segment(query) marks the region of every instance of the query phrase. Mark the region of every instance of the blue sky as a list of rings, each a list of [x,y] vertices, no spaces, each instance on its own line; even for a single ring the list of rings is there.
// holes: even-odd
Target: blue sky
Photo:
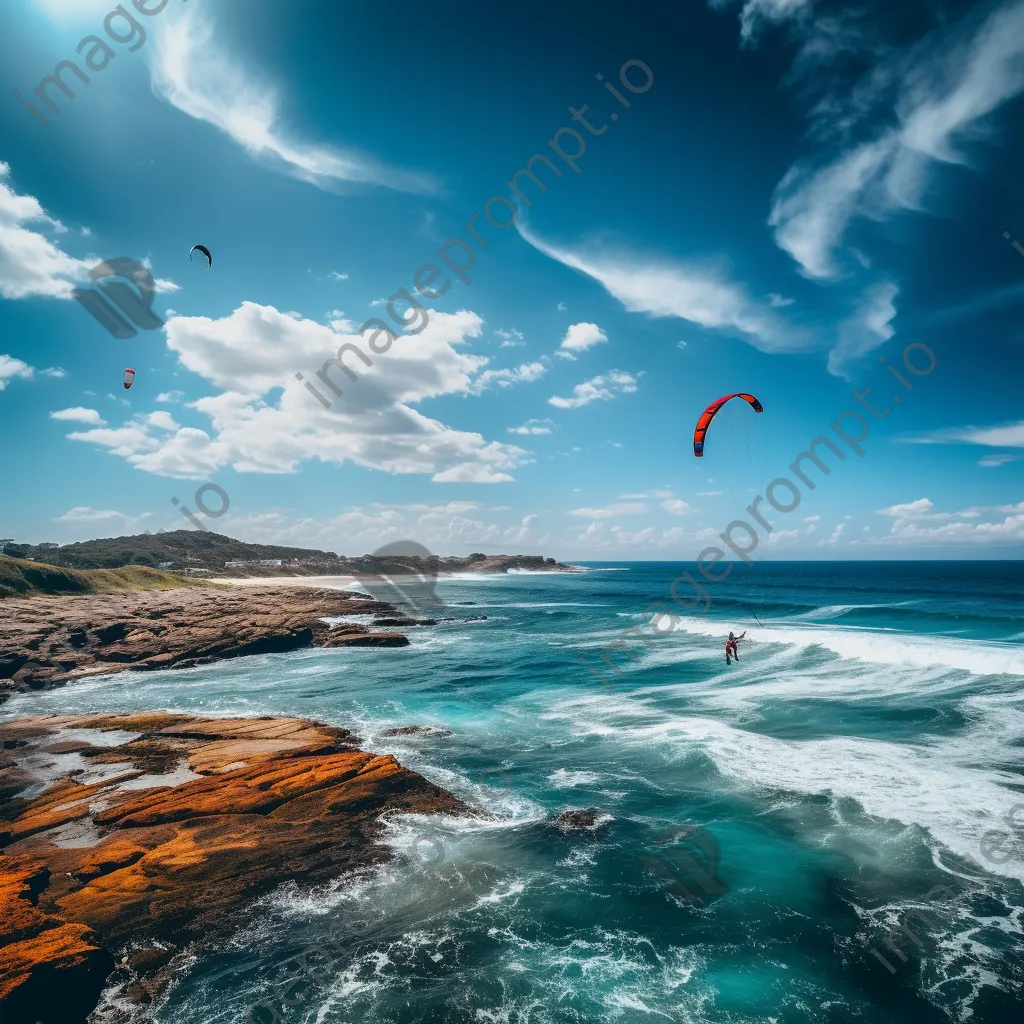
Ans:
[[[207,525],[232,536],[361,554],[395,539],[413,538],[441,554],[524,551],[575,559],[694,559],[744,508],[818,436],[828,434],[846,456],[786,513],[770,510],[757,554],[772,558],[1020,557],[1024,544],[1023,257],[1002,234],[1024,241],[1024,2],[851,4],[807,0],[522,4],[490,11],[478,3],[359,5],[276,0],[245,6],[214,0],[138,0],[134,27],[109,0],[14,0],[5,7],[2,53],[10,100],[0,109],[0,417],[6,470],[0,536],[61,542],[191,525],[170,499],[196,512],[195,489],[211,481],[230,495],[230,511]],[[156,280],[164,328],[114,340],[70,295],[102,258],[145,260]],[[385,304],[429,263],[442,266],[421,332],[400,334]],[[59,61],[91,57],[88,85],[66,72],[74,100],[50,89],[61,112],[52,114],[32,92]],[[758,396],[763,415],[734,400],[711,425],[704,459],[693,458],[692,429],[706,404],[736,390]],[[346,341],[372,357],[353,383],[333,369],[338,398],[315,375]],[[858,457],[829,427],[847,409],[861,410],[871,428]],[[374,355],[357,326],[380,315],[398,335],[386,353]],[[436,255],[454,237],[474,247],[465,284]],[[490,196],[515,199],[516,223],[502,230],[484,219]],[[553,162],[533,165],[547,190],[519,177],[522,200],[507,183],[538,152]],[[907,345],[919,367],[934,353],[935,370],[916,378],[902,364]],[[874,419],[850,395],[867,387],[885,419]],[[188,255],[195,242],[213,251],[213,269]],[[333,400],[328,410],[305,389],[297,372]],[[511,215],[499,199],[489,207],[498,224]],[[43,124],[20,104],[27,97],[49,120]],[[138,373],[129,393],[120,384],[126,366]],[[912,392],[887,372],[897,366]]]

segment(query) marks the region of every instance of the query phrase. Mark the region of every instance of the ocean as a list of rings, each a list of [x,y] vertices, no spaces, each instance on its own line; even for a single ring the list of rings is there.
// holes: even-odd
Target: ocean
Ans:
[[[705,618],[687,614],[654,636],[652,602],[670,603],[670,581],[690,564],[594,563],[585,574],[526,573],[444,578],[436,589],[455,614],[488,618],[408,629],[409,648],[311,650],[167,672],[127,673],[15,698],[3,710],[10,715],[166,709],[212,716],[300,715],[357,730],[367,750],[390,754],[477,809],[471,818],[392,819],[382,839],[398,853],[389,865],[309,891],[290,883],[254,907],[251,922],[216,955],[195,961],[154,1017],[157,1024],[499,1022],[505,1024],[890,1022],[1000,1024],[1024,1019],[1024,579],[1019,562],[770,563],[737,568],[726,581],[707,585],[714,602]],[[596,810],[591,827],[568,831],[553,818],[571,808]],[[746,630],[738,664],[725,665],[724,638]],[[408,725],[438,726],[440,732],[387,738],[385,729]],[[608,646],[633,625],[641,627],[625,649]],[[120,1016],[111,1002],[99,1019]]]

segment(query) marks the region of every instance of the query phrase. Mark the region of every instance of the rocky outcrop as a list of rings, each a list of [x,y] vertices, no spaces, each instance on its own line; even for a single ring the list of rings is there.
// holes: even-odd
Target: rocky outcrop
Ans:
[[[572,809],[564,811],[558,815],[555,821],[558,826],[565,830],[572,831],[591,831],[595,829],[606,820],[611,820],[608,816],[604,815],[596,808],[588,808],[586,809]]]
[[[204,588],[103,595],[43,596],[5,599],[0,627],[0,703],[12,691],[51,688],[86,675],[113,673],[127,669],[145,670],[187,667],[247,655],[286,652],[310,646],[406,646],[409,640],[399,632],[372,632],[367,627],[350,623],[331,626],[322,618],[352,615],[394,616],[394,607],[347,591],[271,586],[257,588]]]
[[[158,997],[184,956],[215,948],[242,921],[251,902],[287,880],[313,886],[387,858],[388,847],[376,844],[384,812],[461,813],[467,809],[460,801],[388,757],[360,751],[354,734],[303,720],[272,718],[211,720],[184,715],[157,713],[131,716],[98,715],[26,718],[0,726],[4,760],[0,775],[11,786],[45,788],[31,799],[8,797],[0,806],[0,1020],[84,1022],[105,985],[116,985],[121,997],[144,1004]],[[128,733],[130,738],[116,746],[96,746],[81,737],[82,728]],[[60,769],[38,755],[62,753]]]
[[[452,735],[451,731],[446,729],[434,726],[411,725],[409,726],[395,727],[386,729],[381,732],[380,736],[386,738],[404,736],[423,736],[446,737]]]

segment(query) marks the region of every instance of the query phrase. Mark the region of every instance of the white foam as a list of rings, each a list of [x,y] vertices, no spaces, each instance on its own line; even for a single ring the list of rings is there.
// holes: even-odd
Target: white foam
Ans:
[[[568,771],[564,769],[559,769],[547,777],[547,781],[556,789],[565,789],[583,785],[590,785],[598,782],[601,776],[593,772],[585,771]]]
[[[1023,800],[1009,788],[1020,782],[1017,774],[990,766],[1017,762],[1019,737],[1024,734],[1024,712],[983,696],[964,701],[964,709],[976,720],[966,731],[952,737],[925,737],[916,745],[845,736],[799,741],[785,740],[738,728],[714,718],[670,714],[630,695],[613,700],[587,696],[558,704],[545,717],[571,719],[579,734],[615,735],[618,742],[633,746],[699,749],[712,759],[720,772],[740,785],[805,794],[827,794],[857,801],[870,816],[922,827],[951,850],[991,872],[1024,881],[1024,862],[994,863],[979,852],[983,834],[1005,826],[1000,823],[1009,809]]]
[[[807,624],[799,627],[772,624],[767,624],[745,639],[741,651],[763,644],[776,643],[807,648],[817,646],[827,649],[842,658],[892,665],[908,664],[923,667],[939,665],[980,675],[1009,674],[1024,676],[1024,652],[1019,645],[996,641],[969,640],[937,636],[924,636],[888,630]],[[673,630],[698,635],[725,638],[733,627],[719,622],[688,618],[677,620]]]

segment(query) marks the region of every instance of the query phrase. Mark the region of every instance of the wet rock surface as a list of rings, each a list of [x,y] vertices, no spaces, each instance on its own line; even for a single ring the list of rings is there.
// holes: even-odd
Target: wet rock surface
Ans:
[[[587,831],[595,829],[601,822],[602,812],[596,808],[589,808],[585,809],[569,809],[556,816],[555,823],[564,829],[575,831]]]
[[[189,667],[247,655],[287,652],[307,647],[407,647],[408,639],[397,631],[380,632],[355,623],[327,624],[322,618],[352,615],[396,616],[393,606],[350,592],[322,589],[271,586],[256,588],[213,589],[209,588],[102,595],[42,596],[4,599],[0,611],[0,704],[12,693],[59,687],[83,676],[123,671]]]
[[[358,737],[346,730],[292,718],[212,719],[160,712],[132,715],[35,716],[1,724],[0,821],[0,1021],[83,1023],[106,986],[116,986],[120,998],[139,1004],[159,998],[186,956],[216,948],[243,920],[252,902],[286,881],[312,886],[388,858],[388,847],[376,844],[382,813],[462,813],[468,809],[452,795],[387,757],[358,750]],[[91,743],[99,730],[111,745]]]

